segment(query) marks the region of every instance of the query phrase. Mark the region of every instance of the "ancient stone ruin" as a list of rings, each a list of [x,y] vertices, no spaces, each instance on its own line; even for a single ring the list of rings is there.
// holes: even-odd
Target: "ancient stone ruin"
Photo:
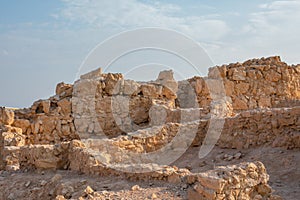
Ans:
[[[271,177],[276,178],[277,168],[271,164],[267,165],[263,154],[257,159],[250,157],[257,149],[261,152],[266,151],[275,155],[292,155],[299,169],[300,127],[300,65],[288,65],[276,57],[247,60],[247,62],[211,67],[207,77],[195,77],[180,81],[174,80],[172,71],[164,71],[159,74],[157,80],[148,82],[139,82],[124,79],[122,74],[103,73],[98,69],[82,76],[72,84],[59,83],[56,87],[55,95],[45,100],[38,100],[29,108],[20,109],[0,108],[0,164],[1,174],[6,177],[18,172],[22,174],[31,173],[36,174],[48,172],[73,173],[104,177],[117,177],[121,180],[136,181],[140,184],[152,182],[172,188],[179,188],[180,192],[173,197],[160,193],[152,193],[148,199],[216,199],[220,200],[235,199],[292,199],[298,195],[293,193],[277,192],[278,187],[274,182],[275,190],[270,187],[268,169],[272,172]],[[131,198],[126,198],[129,192],[104,191],[84,184],[77,186],[63,182],[62,177],[59,173],[37,187],[30,186],[31,182],[24,182],[21,191],[13,191],[7,186],[2,185],[7,179],[0,179],[1,190],[0,195],[3,199],[142,199],[149,189],[144,191],[137,185],[132,187],[130,195],[138,192],[143,193]],[[299,171],[289,175],[296,177],[296,183],[290,189],[300,192]],[[215,149],[199,158],[198,151],[202,152],[201,147],[211,147]],[[287,161],[286,167],[294,166]],[[83,186],[87,188],[78,193]]]

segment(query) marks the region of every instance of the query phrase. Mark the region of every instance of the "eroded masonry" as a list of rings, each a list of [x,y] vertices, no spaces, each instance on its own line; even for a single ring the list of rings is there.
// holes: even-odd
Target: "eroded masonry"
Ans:
[[[148,180],[161,180],[174,184],[188,184],[188,199],[282,199],[272,194],[272,190],[268,184],[269,177],[262,162],[252,162],[215,168],[209,172],[193,173],[187,169],[168,166],[177,159],[175,152],[183,152],[192,147],[203,145],[207,133],[216,118],[223,120],[221,132],[215,143],[218,147],[226,149],[248,149],[262,146],[281,147],[291,149],[300,148],[300,65],[288,65],[276,57],[249,60],[243,63],[237,63],[210,68],[207,77],[196,77],[176,82],[171,71],[162,71],[156,80],[149,82],[139,82],[124,79],[122,74],[103,73],[98,69],[82,76],[73,84],[59,83],[56,87],[56,94],[48,99],[35,101],[30,108],[20,109],[0,108],[0,168],[9,171],[28,169],[60,169],[78,171],[88,174],[122,176],[129,179]],[[161,152],[168,152],[167,157],[163,157]],[[142,169],[144,173],[134,173]]]

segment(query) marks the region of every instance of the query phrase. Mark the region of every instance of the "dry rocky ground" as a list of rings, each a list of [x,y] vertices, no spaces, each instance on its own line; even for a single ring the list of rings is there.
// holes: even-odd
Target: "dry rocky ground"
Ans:
[[[230,200],[266,199],[273,200],[283,199],[296,200],[300,197],[300,65],[288,65],[276,57],[253,59],[245,62],[213,67],[209,71],[208,77],[196,77],[178,82],[173,79],[172,71],[162,71],[155,81],[143,83],[124,79],[122,74],[104,74],[98,69],[82,76],[73,84],[59,83],[56,88],[56,94],[48,99],[35,101],[30,108],[20,109],[0,108],[0,199],[170,199],[180,199],[199,200],[203,199]],[[215,146],[203,159],[198,157],[202,147],[210,147]]]
[[[1,196],[5,199],[53,199],[53,194],[57,193],[69,198],[77,199],[81,197],[86,200],[90,198],[85,189],[89,186],[98,194],[93,193],[92,198],[105,199],[122,199],[126,200],[145,199],[187,199],[187,194],[188,184],[172,184],[162,181],[151,180],[147,181],[131,181],[122,177],[110,176],[93,176],[66,170],[52,170],[48,171],[40,170],[12,172],[2,171],[0,177]],[[176,166],[190,169],[193,172],[202,172],[212,169],[217,166],[236,164],[245,161],[250,161],[259,160],[264,163],[270,176],[269,184],[275,192],[274,193],[281,196],[285,199],[296,200],[300,194],[300,155],[299,150],[287,150],[283,148],[261,148],[242,150],[242,151],[216,148],[204,159],[198,159],[198,155],[199,148],[195,147],[189,149],[179,160],[174,163]],[[232,155],[233,159],[225,155]],[[54,182],[55,178],[58,182]]]

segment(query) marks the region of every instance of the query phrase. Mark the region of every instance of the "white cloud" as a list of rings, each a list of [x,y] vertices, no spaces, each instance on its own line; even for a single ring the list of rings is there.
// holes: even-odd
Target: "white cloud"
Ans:
[[[300,5],[300,1],[290,0],[287,0],[283,1],[275,1],[268,4],[263,4],[258,7],[263,8],[264,8],[272,10],[290,9],[295,10],[296,10],[298,6],[298,9]]]
[[[300,57],[299,53],[300,43],[300,1],[272,1],[265,4],[257,5],[257,11],[250,13],[245,13],[247,19],[241,23],[241,28],[234,33],[234,36],[230,36],[222,41],[224,43],[217,51],[211,51],[213,55],[221,55],[220,57],[214,56],[217,63],[221,64],[225,61],[226,62],[242,61],[254,57],[263,57],[274,55],[280,55],[285,62],[292,63],[300,63]]]
[[[177,5],[157,2],[159,1],[152,1],[148,3],[143,3],[136,0],[129,0],[125,1],[119,0],[102,1],[90,0],[80,0],[74,1],[68,0],[64,0],[65,4],[65,8],[61,10],[60,16],[76,23],[80,22],[89,26],[101,29],[106,27],[123,29],[129,29],[141,27],[158,27],[174,29],[184,33],[198,40],[216,40],[220,39],[227,34],[230,30],[225,21],[219,19],[219,16],[213,15],[201,16],[183,15],[182,8]]]
[[[249,23],[245,28],[247,31],[256,33],[262,35],[266,35],[267,31],[273,35],[286,33],[291,34],[291,31],[299,33],[300,31],[299,20],[300,22],[300,1],[274,1],[268,4],[264,4],[260,5],[261,10],[260,12],[252,13],[250,18]]]
[[[76,24],[86,25],[88,29],[92,27],[102,33],[106,32],[112,34],[125,30],[141,27],[156,27],[169,28],[186,34],[203,44],[203,45],[216,63],[220,64],[227,62],[241,61],[253,57],[260,57],[278,54],[288,61],[295,63],[300,61],[296,45],[300,43],[300,29],[298,24],[300,20],[300,1],[272,1],[265,4],[257,5],[257,10],[251,14],[245,10],[243,13],[230,12],[225,13],[213,11],[202,16],[200,11],[196,16],[186,12],[185,7],[169,3],[163,3],[156,1],[147,1],[129,0],[125,1],[119,0],[102,1],[90,0],[64,0],[65,6],[58,15],[58,18],[70,21]],[[242,18],[239,25],[228,21],[228,16]],[[230,28],[228,24],[232,24]]]

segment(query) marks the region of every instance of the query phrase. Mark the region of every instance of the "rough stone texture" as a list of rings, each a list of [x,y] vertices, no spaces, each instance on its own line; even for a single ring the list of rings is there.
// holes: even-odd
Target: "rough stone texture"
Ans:
[[[75,132],[74,119],[73,121],[71,100],[73,88],[72,84],[59,83],[56,88],[56,95],[46,100],[39,100],[33,103],[33,105],[28,109],[20,109],[14,111],[15,115],[15,119],[12,125],[18,127],[22,129],[22,133],[25,137],[25,144],[54,144],[63,141],[68,141],[74,139],[79,138]]]
[[[212,99],[211,95],[209,93],[209,88],[207,85],[207,80],[214,78],[222,79],[227,97],[228,96],[232,99],[233,111],[238,112],[244,110],[260,108],[283,107],[288,107],[292,105],[299,105],[300,95],[300,72],[299,74],[300,65],[294,65],[290,66],[280,60],[278,56],[266,58],[249,60],[243,63],[237,63],[214,67],[209,70],[208,78],[195,77],[188,80],[196,92],[199,106],[200,107],[208,109]],[[219,74],[215,72],[219,70]]]
[[[34,102],[30,108],[20,109],[11,109],[0,107],[0,169],[11,171],[27,169],[69,169],[89,174],[123,176],[128,179],[149,180],[159,180],[174,184],[188,184],[189,188],[188,199],[280,199],[271,195],[271,190],[267,183],[268,176],[262,163],[243,163],[239,165],[220,167],[208,172],[197,174],[185,169],[167,166],[176,153],[185,151],[191,146],[198,146],[202,144],[209,128],[214,125],[216,117],[224,120],[224,127],[216,145],[222,148],[243,149],[265,146],[272,147],[283,147],[289,149],[300,148],[300,65],[289,66],[277,57],[254,59],[245,62],[214,67],[209,70],[208,77],[194,77],[190,79],[176,82],[171,71],[162,71],[155,82],[136,82],[132,80],[125,80],[122,74],[104,74],[98,69],[82,76],[73,84],[59,83],[56,87],[55,96]],[[56,199],[63,199],[72,193],[72,188],[66,187],[63,193],[59,187]],[[146,169],[145,173],[138,174],[134,173],[136,169]]]
[[[123,75],[119,74],[101,74],[97,73],[92,76],[86,76],[75,82],[74,86],[72,102],[72,110],[75,121],[75,126],[77,131],[80,135],[91,134],[97,135],[100,137],[115,137],[120,135],[125,132],[130,132],[148,126],[150,122],[149,111],[152,106],[158,104],[163,104],[170,108],[174,107],[175,103],[176,94],[166,86],[157,82],[153,83],[140,83],[130,80],[124,80]],[[169,82],[174,85],[173,75],[166,80],[163,76],[160,80]]]
[[[296,148],[300,148],[300,122],[299,118],[300,114],[300,106],[289,108],[277,108],[257,110],[244,111],[235,116],[225,118],[225,121],[223,129],[219,139],[217,145],[223,148],[235,148],[239,149],[262,146],[283,147],[289,149]],[[206,134],[209,123],[209,120],[202,120],[199,126],[198,132],[193,144],[196,146],[201,145]]]
[[[157,170],[146,173],[139,174],[114,170],[104,165],[96,159],[84,145],[79,141],[63,143],[60,145],[41,145],[18,147],[6,147],[3,154],[6,156],[7,170],[19,168],[26,168],[31,167],[39,169],[66,169],[70,168],[71,170],[80,171],[88,174],[103,175],[107,176],[111,175],[120,176],[132,180],[162,180],[174,184],[185,183],[190,186],[188,196],[189,200],[198,199],[246,199],[272,199],[272,190],[268,183],[269,177],[264,166],[261,162],[249,163],[242,163],[237,165],[218,167],[216,169],[202,173],[192,173],[185,169],[179,169],[175,167],[161,166],[157,166]],[[52,181],[56,181],[55,176]]]
[[[59,83],[56,88],[56,95],[48,99],[35,102],[31,108],[12,111],[1,109],[0,119],[8,125],[12,123],[11,119],[15,116],[14,126],[22,129],[22,133],[26,138],[26,144],[52,144],[62,141],[78,139],[78,134],[84,138],[94,137],[103,138],[107,137],[112,138],[124,134],[153,126],[171,122],[181,123],[184,117],[192,114],[183,114],[181,108],[191,108],[200,109],[199,118],[204,119],[213,115],[231,117],[239,123],[238,128],[234,132],[243,132],[243,126],[249,126],[246,121],[241,121],[233,115],[242,111],[263,108],[286,107],[299,105],[300,91],[299,65],[290,66],[280,61],[279,57],[266,58],[249,60],[243,63],[238,63],[214,67],[210,69],[208,77],[195,77],[186,81],[181,81],[177,84],[173,77],[173,71],[162,71],[155,82],[145,83],[140,83],[130,80],[124,80],[123,74],[103,74],[100,69],[81,76],[81,80],[75,81],[74,86],[70,84]],[[250,127],[252,134],[261,134],[259,130],[255,129],[256,125]],[[273,125],[279,120],[275,119],[272,123]]]
[[[284,147],[289,149],[294,148],[300,148],[300,108],[298,105],[297,107],[287,108],[278,108],[259,110],[245,111],[234,117],[227,118],[220,138],[218,144],[223,147],[228,148],[247,148],[266,145],[269,145],[273,147]]]
[[[17,127],[12,126],[10,125],[14,123],[14,112],[12,109],[8,109],[3,107],[0,107],[0,170],[5,168],[6,164],[4,161],[3,149],[7,146],[23,146],[25,143],[24,135],[22,135],[22,129]]]
[[[4,160],[6,164],[6,170],[27,169],[67,169],[69,163],[68,159],[69,143],[64,142],[58,145],[43,145],[23,146],[19,147],[13,146],[9,146],[4,148],[3,153]]]
[[[246,111],[242,112],[235,116],[224,118],[225,122],[222,132],[218,140],[217,145],[223,148],[247,149],[248,148],[262,146],[283,147],[289,149],[300,148],[300,122],[299,118],[300,114],[300,107],[294,107],[290,108],[277,108],[258,110]],[[201,145],[207,133],[208,127],[214,124],[210,125],[210,117],[204,115],[201,120],[198,120],[201,110],[197,109],[165,109],[166,116],[165,120],[150,128],[140,130],[133,132],[129,132],[127,136],[121,136],[110,140],[106,140],[106,144],[111,144],[123,149],[135,152],[151,152],[159,149],[170,143],[179,132],[186,136],[188,138],[182,138],[182,142],[179,143],[181,148],[188,148],[186,141],[188,141],[189,133],[191,130],[195,130],[196,136],[192,144],[193,146],[197,146]],[[158,111],[157,116],[161,115],[161,111]],[[190,116],[187,118],[182,118],[182,116]],[[156,114],[151,115],[156,116]]]
[[[188,200],[195,200],[204,199],[211,200],[234,199],[242,199],[246,200],[255,199],[271,199],[273,198],[271,194],[272,190],[270,186],[267,184],[269,177],[264,166],[261,162],[256,162],[254,163],[242,163],[238,165],[227,166],[223,167],[219,167],[214,170],[209,171],[204,173],[190,175],[187,179],[188,183],[193,183],[193,187],[190,188],[188,195]]]
[[[72,95],[73,90],[73,86],[71,84],[67,84],[63,82],[59,83],[58,83],[56,87],[56,95],[60,96],[61,97],[71,97]]]
[[[173,76],[173,71],[171,70],[168,71],[162,71],[160,72],[156,81],[158,83],[165,86],[171,90],[172,92],[176,94],[178,90],[178,85],[177,80],[176,82]]]
[[[0,107],[0,126],[1,124],[6,125],[11,125],[13,123],[14,119],[14,114],[13,110],[5,108],[6,107]]]

